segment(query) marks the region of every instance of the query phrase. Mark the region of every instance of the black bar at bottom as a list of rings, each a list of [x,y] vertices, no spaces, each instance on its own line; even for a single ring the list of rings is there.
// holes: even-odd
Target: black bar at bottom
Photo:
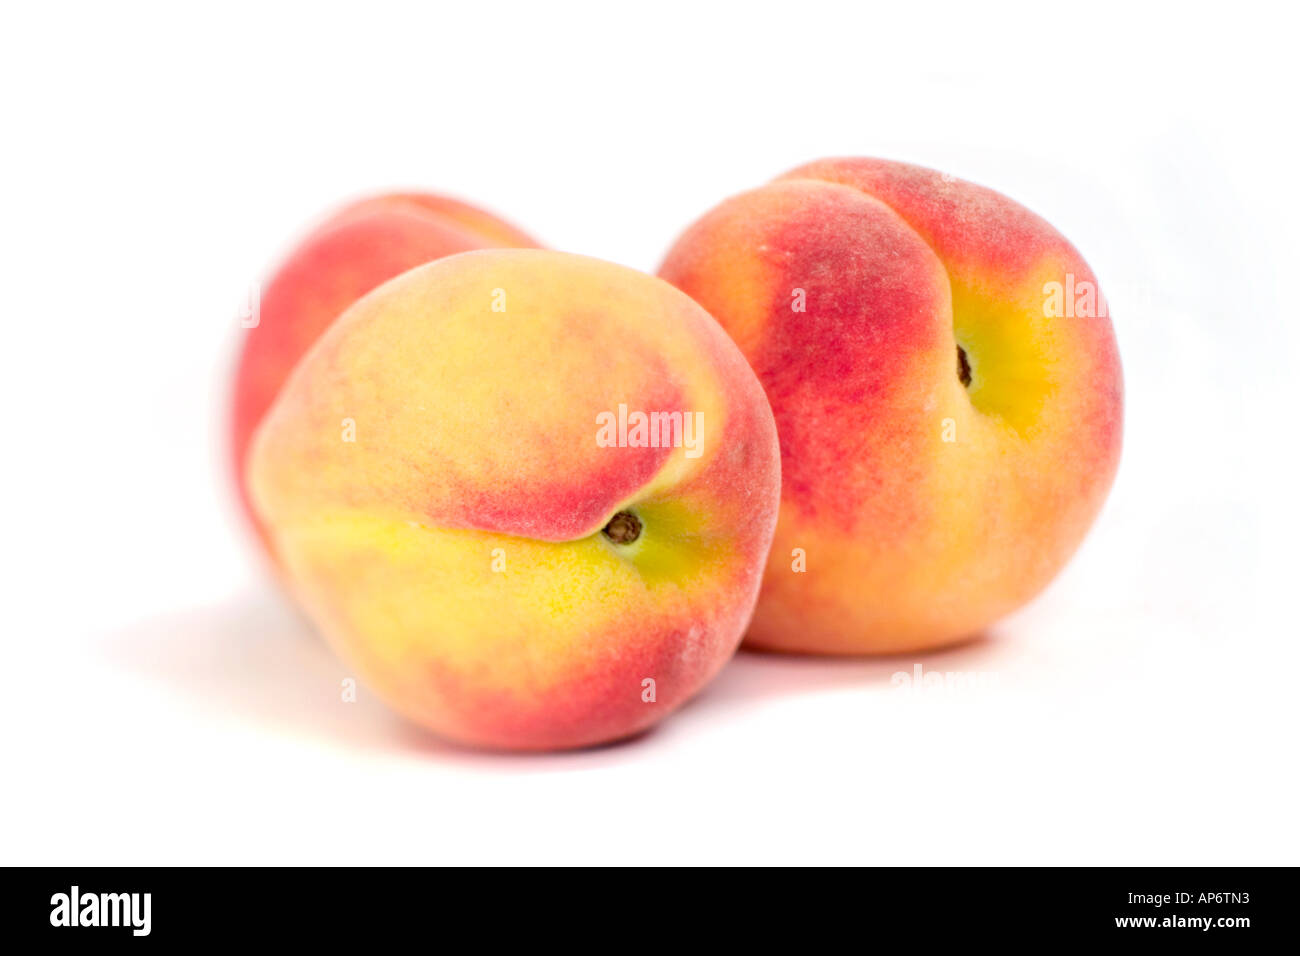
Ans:
[[[210,944],[266,941],[379,943],[423,938],[429,948],[460,950],[459,937],[496,945],[513,935],[535,946],[587,942],[655,948],[769,937],[775,931],[795,932],[807,947],[849,939],[866,946],[906,933],[927,944],[944,939],[975,942],[1123,939],[1185,943],[1201,939],[1233,947],[1252,941],[1286,941],[1296,934],[1295,869],[1172,868],[1168,869],[835,869],[776,872],[724,871],[595,874],[579,869],[545,875],[530,871],[379,869],[40,868],[8,870],[3,905],[5,935],[59,942],[59,937],[95,944],[113,939],[146,946],[148,940]]]

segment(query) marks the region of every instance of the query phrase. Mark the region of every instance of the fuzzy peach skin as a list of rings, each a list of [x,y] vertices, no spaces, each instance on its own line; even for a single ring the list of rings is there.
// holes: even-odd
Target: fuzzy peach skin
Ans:
[[[781,517],[747,645],[782,651],[839,654],[902,652],[938,647],[976,635],[1043,589],[1078,547],[1113,482],[1121,447],[1122,377],[1112,324],[1083,294],[1098,295],[1095,276],[1078,252],[1044,220],[997,192],[919,167],[875,159],[834,159],[808,164],[761,188],[726,200],[689,228],[670,251],[659,273],[706,308],[729,331],[761,379],[778,421],[783,473]],[[1052,282],[1074,292],[1070,303],[1052,302]],[[963,384],[961,347],[970,384]]]
[[[231,450],[241,501],[251,516],[243,475],[251,436],[296,364],[330,324],[353,302],[385,281],[413,267],[452,254],[481,248],[537,246],[530,237],[490,214],[457,200],[423,193],[393,193],[358,201],[340,210],[302,241],[264,286],[257,325],[246,329],[234,376],[230,422]]]
[[[253,499],[298,597],[339,653],[378,695],[411,719],[451,739],[492,748],[548,749],[579,747],[629,736],[659,720],[701,688],[734,652],[751,615],[777,516],[780,477],[775,427],[762,388],[737,348],[702,308],[661,280],[594,259],[536,249],[469,252],[413,269],[360,300],[331,327],[295,372],[255,437],[248,470]],[[627,433],[624,447],[604,416],[619,416],[621,404],[628,412],[692,414],[699,428]],[[639,537],[620,543],[614,533],[621,513],[640,522]]]

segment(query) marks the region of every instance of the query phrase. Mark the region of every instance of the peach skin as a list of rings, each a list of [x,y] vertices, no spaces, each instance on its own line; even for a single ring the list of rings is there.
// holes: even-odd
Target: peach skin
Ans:
[[[537,246],[530,237],[491,215],[462,202],[430,194],[394,193],[358,201],[337,212],[301,242],[264,287],[255,324],[247,330],[235,371],[230,422],[231,451],[241,502],[252,518],[243,477],[250,438],[296,364],[331,323],[353,302],[385,281],[413,267],[452,254],[481,248]]]
[[[735,651],[752,612],[779,505],[779,453],[771,411],[753,371],[723,331],[695,302],[659,279],[598,260],[542,250],[487,250],[456,255],[409,271],[362,298],[331,327],[295,371],[254,437],[248,475],[253,501],[297,597],[340,654],[373,691],[408,718],[450,739],[491,748],[544,750],[585,746],[627,737],[656,722],[699,690]]]
[[[976,635],[1044,589],[1075,551],[1102,505],[1117,469],[1121,443],[1122,378],[1115,338],[1094,274],[1077,251],[1044,220],[997,192],[919,167],[875,159],[834,159],[808,164],[765,186],[726,200],[689,228],[668,254],[659,274],[698,301],[725,327],[752,364],[771,401],[780,437],[784,487],[778,529],[747,644],[756,648],[826,654],[889,653],[937,648]]]

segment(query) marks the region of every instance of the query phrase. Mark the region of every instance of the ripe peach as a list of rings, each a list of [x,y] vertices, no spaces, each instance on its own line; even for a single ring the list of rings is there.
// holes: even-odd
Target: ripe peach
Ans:
[[[409,271],[358,301],[332,326],[298,367],[255,435],[248,469],[252,498],[295,592],[330,641],[377,693],[409,718],[451,739],[497,748],[542,749],[577,747],[629,736],[657,721],[696,692],[734,652],[752,612],[779,505],[779,455],[771,412],[754,373],[720,327],[695,303],[663,281],[597,259],[537,250],[489,250],[456,255]]]
[[[670,251],[659,273],[712,312],[753,365],[773,406],[782,447],[783,489],[780,521],[748,643],[753,647],[816,653],[898,652],[936,647],[974,635],[1041,591],[1074,552],[1103,503],[1117,468],[1121,442],[1122,382],[1116,343],[1093,273],[1077,251],[1045,221],[999,193],[922,168],[870,158],[813,162],[763,187],[727,200],[690,227]]]
[[[296,364],[336,317],[365,293],[408,269],[443,256],[481,248],[537,246],[530,237],[493,216],[462,202],[429,194],[398,193],[361,200],[342,209],[303,240],[264,287],[255,323],[247,331],[235,372],[231,426],[232,457],[242,503],[251,516],[243,475],[251,436]]]

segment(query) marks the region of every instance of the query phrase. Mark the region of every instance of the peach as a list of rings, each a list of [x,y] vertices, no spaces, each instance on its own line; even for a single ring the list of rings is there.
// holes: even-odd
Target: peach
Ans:
[[[780,502],[776,430],[762,388],[733,342],[695,302],[659,279],[599,260],[539,250],[489,250],[456,255],[409,271],[359,300],[330,328],[294,372],[254,437],[248,472],[253,501],[300,602],[364,682],[402,714],[447,738],[495,749],[579,748],[636,734],[679,706],[706,683],[735,651],[753,609]]]
[[[250,438],[296,364],[326,329],[353,302],[383,282],[411,268],[443,256],[481,248],[537,246],[530,237],[486,212],[453,199],[421,193],[393,193],[358,201],[337,212],[299,244],[266,285],[259,299],[256,323],[247,329],[235,372],[230,422],[232,457],[242,504],[252,517],[243,477]]]
[[[1116,471],[1121,446],[1122,380],[1114,333],[1093,273],[1078,252],[1044,220],[999,193],[919,167],[875,159],[839,159],[810,163],[765,186],[725,201],[689,228],[668,254],[659,274],[692,296],[722,323],[751,362],[772,404],[780,437],[784,487],[778,529],[747,645],[774,650],[838,654],[913,651],[945,645],[977,634],[1042,590],[1075,551],[1103,503]]]

